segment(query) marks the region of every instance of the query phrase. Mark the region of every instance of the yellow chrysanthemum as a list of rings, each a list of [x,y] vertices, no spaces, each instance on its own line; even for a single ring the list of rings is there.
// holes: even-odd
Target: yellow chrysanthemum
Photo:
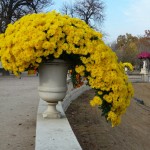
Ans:
[[[23,17],[17,21],[13,24],[8,25],[5,33],[0,35],[0,60],[4,68],[11,71],[16,75],[25,70],[29,70],[33,68],[38,68],[41,63],[52,58],[53,59],[55,58],[66,59],[72,62],[74,67],[78,65],[75,69],[76,73],[86,77],[88,84],[96,91],[96,95],[90,102],[91,106],[102,105],[102,109],[108,110],[105,115],[112,123],[112,126],[118,125],[120,122],[120,117],[126,110],[129,105],[134,92],[132,85],[129,81],[124,71],[124,67],[122,63],[118,63],[116,54],[102,41],[102,34],[89,27],[86,23],[81,20],[76,18],[72,18],[66,15],[62,15],[53,11],[48,13],[32,14],[27,15]],[[127,65],[132,69],[131,65]]]
[[[126,67],[131,71],[133,71],[133,67],[131,63],[127,62],[126,62],[122,64],[124,65],[122,66]]]

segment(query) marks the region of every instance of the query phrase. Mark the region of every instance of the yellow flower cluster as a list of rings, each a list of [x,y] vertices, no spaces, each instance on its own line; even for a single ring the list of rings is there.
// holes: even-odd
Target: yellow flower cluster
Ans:
[[[31,14],[23,17],[19,20],[14,23],[9,25],[5,33],[0,35],[0,56],[3,67],[7,70],[12,70],[15,75],[28,69],[33,68],[38,68],[39,64],[43,62],[52,58],[61,58],[59,59],[67,58],[63,56],[75,56],[78,58],[76,70],[81,76],[85,76],[88,81],[88,84],[96,91],[96,95],[90,103],[93,106],[98,105],[102,108],[106,118],[112,122],[112,126],[118,125],[120,121],[120,116],[125,112],[127,107],[130,103],[130,100],[133,95],[133,89],[131,83],[128,82],[128,79],[124,72],[122,64],[117,62],[117,58],[115,54],[102,40],[102,34],[92,29],[84,22],[76,18],[71,18],[68,16],[59,14],[54,11],[47,13],[35,14]]]
[[[47,57],[52,54],[54,58],[59,58],[62,53],[73,54],[77,54],[86,55],[93,50],[94,39],[92,43],[90,39],[95,37],[100,38],[103,36],[99,33],[95,32],[81,20],[75,18],[71,18],[67,16],[62,16],[54,11],[49,13],[33,14],[28,15],[23,17],[18,21],[17,21],[12,25],[11,23],[7,28],[5,33],[0,35],[0,54],[4,68],[8,70],[12,70],[16,76],[19,72],[23,72],[26,69],[33,66],[37,68],[42,61],[43,57]]]
[[[121,120],[120,116],[116,116],[118,115],[112,111],[111,110],[108,114],[107,120],[109,120],[110,119],[112,123],[113,121],[112,127],[114,127],[116,125],[120,124]]]
[[[133,71],[133,67],[131,63],[127,62],[125,62],[124,64],[123,62],[123,67],[127,67],[130,71]]]
[[[93,100],[90,101],[91,106],[92,106],[99,105],[97,106],[102,105],[102,100],[99,96],[95,96],[93,99]]]
[[[84,74],[85,68],[82,64],[81,66],[77,66],[75,69],[75,71],[81,75],[82,76],[86,75]]]

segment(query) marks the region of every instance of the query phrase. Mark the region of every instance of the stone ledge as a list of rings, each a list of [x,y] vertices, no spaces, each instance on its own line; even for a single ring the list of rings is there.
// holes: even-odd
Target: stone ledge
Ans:
[[[42,100],[40,100],[37,117],[36,130],[36,137],[35,146],[35,150],[80,150],[82,149],[79,144],[75,136],[67,119],[64,113],[61,102],[57,105],[57,109],[61,112],[62,116],[62,118],[60,119],[46,119],[42,117],[42,114],[47,107],[47,103]]]
[[[85,85],[84,85],[79,88],[73,90],[69,92],[68,93],[64,99],[62,103],[63,110],[66,111],[69,106],[73,100],[74,100],[79,96],[85,91],[90,89],[90,87]]]

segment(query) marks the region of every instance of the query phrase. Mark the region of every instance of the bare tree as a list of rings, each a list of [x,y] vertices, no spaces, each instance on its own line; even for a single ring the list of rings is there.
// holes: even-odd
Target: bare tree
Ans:
[[[61,11],[63,14],[70,15],[71,17],[75,17],[75,12],[73,7],[74,6],[70,4],[70,5],[66,3],[63,3],[63,5]]]
[[[21,17],[29,13],[36,13],[42,11],[43,8],[49,5],[50,7],[53,3],[52,0],[0,0],[0,33],[3,33],[7,27],[8,24],[14,22]]]
[[[95,27],[97,23],[100,24],[104,21],[104,3],[100,0],[78,0],[72,5],[70,5],[66,3],[63,5],[61,13],[77,17],[83,20],[89,25],[92,27]]]

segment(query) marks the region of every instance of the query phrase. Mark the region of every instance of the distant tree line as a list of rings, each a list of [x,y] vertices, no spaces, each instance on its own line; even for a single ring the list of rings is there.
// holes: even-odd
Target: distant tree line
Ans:
[[[150,52],[150,30],[145,30],[145,32],[143,36],[139,36],[139,37],[131,35],[133,34],[128,34],[128,33],[125,35],[119,35],[116,41],[111,44],[111,49],[112,47],[113,51],[115,51],[118,57],[119,61],[125,62],[129,62],[136,66],[139,66],[141,62],[140,61],[137,57],[137,56],[140,52],[145,51]]]

